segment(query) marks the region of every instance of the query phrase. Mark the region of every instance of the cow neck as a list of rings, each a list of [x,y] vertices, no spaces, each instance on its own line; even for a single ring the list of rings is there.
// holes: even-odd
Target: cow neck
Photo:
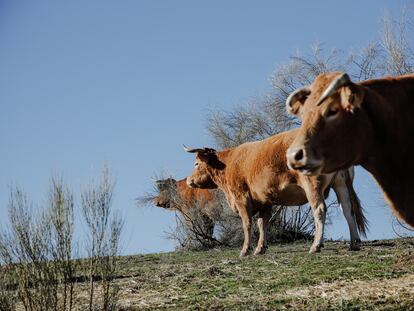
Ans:
[[[180,194],[186,190],[187,190],[188,187],[186,182],[186,178],[182,179],[176,182],[176,186],[178,191],[176,191]]]
[[[184,180],[186,179],[182,179],[182,180],[176,181],[175,186],[176,184],[176,194],[175,191],[171,190],[171,195],[175,195],[179,197],[175,197],[172,201],[170,210],[173,211],[178,211],[182,212],[182,207],[180,206],[182,202],[183,199],[182,194],[182,190],[184,190],[183,185],[183,180]]]
[[[410,213],[411,205],[414,200],[414,184],[413,180],[414,166],[412,159],[412,139],[409,134],[414,132],[414,128],[407,120],[403,114],[400,118],[396,118],[403,109],[404,102],[395,101],[395,98],[381,97],[368,90],[368,97],[364,104],[363,108],[367,113],[373,128],[373,135],[369,153],[365,160],[360,164],[374,176],[383,190],[387,199],[392,207],[396,210],[398,214],[410,224],[414,227],[414,211]],[[401,119],[406,120],[401,123]]]
[[[210,173],[212,178],[214,182],[218,187],[222,189],[226,187],[225,178],[226,167],[228,162],[228,160],[231,154],[233,149],[227,149],[216,153],[218,160],[219,161],[224,164],[224,168],[220,169],[210,169]]]

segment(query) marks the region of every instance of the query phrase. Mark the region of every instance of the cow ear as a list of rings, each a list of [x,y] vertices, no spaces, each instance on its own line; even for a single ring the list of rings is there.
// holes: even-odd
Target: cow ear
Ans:
[[[286,108],[288,112],[294,115],[297,115],[300,111],[300,109],[303,105],[307,98],[311,92],[310,88],[307,86],[296,90],[296,91],[290,94],[286,101]]]
[[[199,152],[198,154],[198,158],[202,161],[204,162],[211,167],[215,169],[220,169],[218,170],[224,169],[225,165],[218,158],[216,150],[208,148],[209,149],[204,152]]]
[[[206,164],[210,164],[210,163],[213,159],[217,157],[216,155],[216,151],[213,149],[205,148],[203,151],[199,152],[198,153],[198,158],[202,161],[208,163]]]
[[[345,111],[353,113],[360,108],[364,99],[364,95],[365,95],[364,89],[360,86],[353,83],[342,88],[340,93],[341,97],[341,102],[342,106]]]

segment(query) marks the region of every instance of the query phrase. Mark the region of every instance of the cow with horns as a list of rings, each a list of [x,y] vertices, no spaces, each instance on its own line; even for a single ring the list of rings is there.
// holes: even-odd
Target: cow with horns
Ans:
[[[413,159],[414,149],[414,74],[395,77],[390,77],[353,83],[347,73],[334,72],[319,75],[311,85],[298,89],[289,96],[286,103],[287,110],[301,118],[302,124],[292,144],[287,151],[288,166],[306,175],[326,174],[360,164],[373,175],[383,190],[386,198],[398,217],[414,228],[414,163]]]
[[[319,252],[323,244],[323,235],[326,213],[325,198],[331,186],[336,193],[349,227],[351,239],[350,250],[358,250],[360,246],[360,240],[359,233],[365,234],[366,220],[356,194],[352,186],[353,174],[353,168],[318,176],[306,176],[296,171],[289,170],[286,164],[286,150],[295,139],[298,129],[272,136],[261,141],[247,143],[220,152],[210,148],[192,149],[184,147],[187,152],[196,153],[195,167],[192,173],[187,179],[187,183],[190,187],[211,189],[218,188],[224,192],[229,206],[241,217],[244,233],[244,243],[240,255],[241,257],[247,255],[250,250],[252,217],[258,212],[259,240],[254,254],[264,253],[266,249],[266,227],[271,216],[272,205],[293,206],[302,205],[309,202],[313,212],[315,227],[314,241],[310,249],[310,253]]]

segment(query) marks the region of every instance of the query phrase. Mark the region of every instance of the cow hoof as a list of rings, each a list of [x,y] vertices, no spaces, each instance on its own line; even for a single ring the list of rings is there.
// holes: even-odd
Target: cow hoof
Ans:
[[[267,249],[266,247],[261,247],[263,248],[256,248],[255,252],[254,253],[255,257],[257,255],[260,255],[265,254],[265,253]]]
[[[250,247],[249,249],[245,250],[242,250],[240,253],[239,257],[242,258],[243,258],[249,255],[251,251]]]
[[[359,241],[354,241],[356,242],[351,242],[350,245],[349,250],[352,251],[360,251],[361,249],[361,242]]]
[[[321,246],[317,245],[319,246],[312,246],[309,251],[309,254],[312,254],[321,252]]]

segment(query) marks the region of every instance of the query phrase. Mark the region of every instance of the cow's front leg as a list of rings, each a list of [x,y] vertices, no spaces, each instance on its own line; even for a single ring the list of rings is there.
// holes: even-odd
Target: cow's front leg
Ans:
[[[311,203],[312,210],[313,212],[314,222],[315,226],[314,241],[310,249],[309,253],[313,253],[320,252],[320,251],[323,246],[323,240],[324,228],[326,216],[326,206],[324,200],[321,198],[315,202]]]
[[[311,206],[313,214],[315,231],[314,232],[314,241],[310,249],[309,253],[314,253],[319,252],[323,246],[323,237],[326,214],[326,206],[324,200],[323,192],[324,176],[310,176],[312,177],[303,176],[301,180],[301,184],[305,192],[310,206]]]
[[[268,223],[271,217],[271,207],[263,207],[259,212],[259,217],[257,221],[257,223],[259,231],[259,238],[258,242],[254,255],[264,254],[265,253],[267,248],[266,231]]]
[[[244,257],[248,255],[250,253],[251,249],[251,234],[252,216],[251,211],[248,210],[244,208],[240,209],[239,210],[239,214],[241,218],[243,226],[244,236],[244,241],[242,249],[240,253],[240,257]]]

